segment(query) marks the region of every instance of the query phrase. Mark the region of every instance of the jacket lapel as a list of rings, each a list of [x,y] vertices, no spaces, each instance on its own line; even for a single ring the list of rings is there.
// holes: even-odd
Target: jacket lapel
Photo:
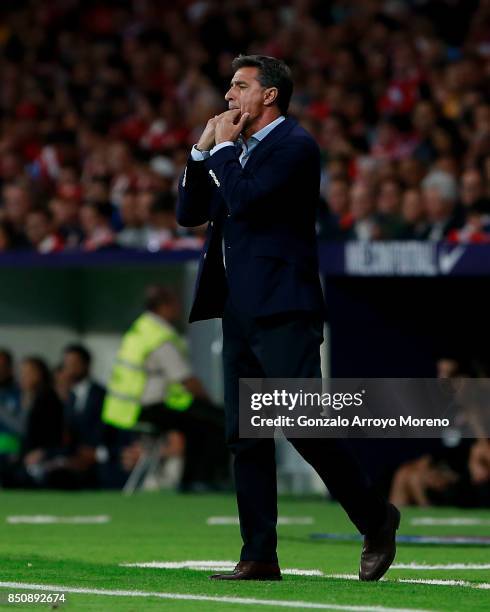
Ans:
[[[267,155],[271,148],[278,145],[279,142],[290,133],[290,132],[297,124],[296,120],[289,118],[287,118],[277,126],[263,139],[256,146],[251,153],[246,165],[244,169],[250,169],[256,165]]]

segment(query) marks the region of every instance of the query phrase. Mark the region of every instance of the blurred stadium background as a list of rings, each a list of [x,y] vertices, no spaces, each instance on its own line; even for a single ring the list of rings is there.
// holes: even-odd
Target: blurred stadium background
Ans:
[[[421,377],[490,376],[489,295],[486,290],[490,267],[490,8],[489,0],[368,0],[364,2],[307,0],[178,0],[172,1],[4,0],[0,7],[0,466],[3,487],[42,488],[45,457],[31,454],[43,445],[50,457],[80,459],[81,448],[95,451],[70,467],[91,477],[57,481],[58,488],[121,488],[146,451],[148,440],[137,433],[122,438],[100,425],[101,398],[84,421],[68,419],[78,393],[67,351],[87,365],[82,348],[91,354],[89,379],[105,387],[123,334],[144,309],[145,290],[156,283],[166,286],[181,302],[176,327],[188,341],[188,364],[214,406],[222,402],[220,321],[186,324],[204,228],[180,228],[174,218],[177,185],[189,152],[210,116],[223,111],[231,61],[238,53],[262,53],[284,59],[293,69],[295,88],[290,112],[314,135],[322,150],[322,183],[318,217],[320,269],[329,312],[322,358],[325,376]],[[384,441],[354,444],[379,486],[400,505],[490,507],[490,446],[488,441]],[[283,493],[326,495],[322,484],[289,446],[278,443],[279,484]],[[178,488],[186,437],[172,432],[159,442],[160,466],[143,484],[143,488]],[[12,493],[9,511],[25,514],[24,499],[35,513],[35,498]],[[228,501],[216,498],[216,515]],[[58,426],[56,445],[48,436]],[[41,441],[33,435],[41,429],[46,435]],[[22,467],[23,477],[11,476]]]

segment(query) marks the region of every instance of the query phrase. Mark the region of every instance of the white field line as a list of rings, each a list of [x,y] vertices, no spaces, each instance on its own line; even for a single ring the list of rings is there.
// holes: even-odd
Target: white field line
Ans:
[[[189,560],[176,562],[156,561],[136,563],[124,563],[119,565],[123,567],[152,568],[150,569],[188,569],[200,571],[232,571],[236,565],[236,562],[230,561],[212,561],[208,560],[202,561],[193,561]],[[284,575],[314,576],[323,576],[323,572],[316,569],[308,569],[289,568],[281,570]]]
[[[430,611],[410,608],[395,608],[380,606],[366,606],[330,604],[293,600],[280,600],[247,598],[224,596],[216,596],[196,595],[181,593],[153,592],[149,591],[96,589],[58,585],[39,584],[15,582],[0,582],[0,588],[72,593],[125,597],[145,598],[154,597],[162,599],[179,600],[202,601],[231,604],[258,605],[289,608],[335,610],[350,612],[428,612]]]
[[[149,568],[150,569],[187,569],[199,571],[232,571],[237,563],[233,561],[221,560],[186,560],[182,561],[156,561],[125,563],[118,564],[122,567]],[[401,563],[392,565],[390,569],[407,570],[421,570],[425,571],[434,570],[485,570],[490,569],[490,564],[474,564],[456,563],[432,565],[424,563],[410,562],[412,563]],[[313,569],[285,568],[281,570],[283,574],[288,575],[313,576],[326,576],[320,569]]]
[[[402,563],[392,565],[391,569],[423,570],[490,570],[490,563],[484,564],[459,563],[437,564],[432,565],[423,563],[412,562],[404,564]]]
[[[109,515],[81,516],[67,516],[45,515],[21,515],[17,516],[7,516],[6,522],[10,524],[55,524],[59,523],[72,524],[104,524],[110,522],[111,518]]]
[[[410,524],[414,526],[486,526],[490,525],[490,520],[478,518],[462,517],[448,517],[444,518],[428,517],[421,517],[419,518],[414,518],[410,520]]]
[[[282,517],[278,517],[278,525],[310,525],[315,522],[314,518],[309,516],[301,517],[290,517],[284,516]],[[239,525],[239,520],[237,516],[212,516],[207,518],[206,523],[209,525]]]
[[[477,589],[490,590],[490,583],[473,583],[468,581],[460,580],[429,579],[418,579],[415,578],[411,579],[390,579],[390,582],[406,583],[413,584],[424,584],[442,586],[456,586]],[[358,576],[354,574],[334,574],[325,576],[328,578],[342,579],[349,580],[359,580]]]

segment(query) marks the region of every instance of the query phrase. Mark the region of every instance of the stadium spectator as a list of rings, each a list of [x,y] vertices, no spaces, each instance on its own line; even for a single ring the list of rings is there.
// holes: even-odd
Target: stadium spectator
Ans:
[[[28,186],[18,183],[13,182],[4,186],[2,196],[2,202],[3,206],[2,215],[3,219],[11,223],[15,231],[20,235],[24,234],[27,215],[32,207],[32,200]]]
[[[138,192],[135,190],[128,190],[123,194],[121,199],[120,214],[123,225],[123,229],[119,233],[117,237],[118,244],[125,248],[145,249],[147,242],[147,231],[143,224],[143,220],[138,210],[138,200],[137,196]]]
[[[150,209],[149,224],[147,228],[146,246],[149,251],[156,251],[165,248],[171,245],[177,236],[177,223],[175,215],[175,197],[168,192],[160,194],[154,198]]]
[[[27,423],[25,439],[23,441],[22,450],[25,465],[34,465],[43,459],[46,455],[48,450],[62,445],[63,411],[62,406],[53,388],[51,374],[45,360],[34,356],[24,358],[21,364],[20,377],[20,384],[23,410],[27,413]]]
[[[380,235],[381,239],[395,239],[401,236],[403,228],[401,213],[402,187],[399,180],[392,178],[386,178],[380,183],[376,199],[377,203],[376,221],[379,227]]]
[[[53,217],[49,210],[40,208],[32,210],[27,214],[26,221],[26,236],[29,243],[33,249],[40,253],[51,253],[63,250],[63,242],[61,238],[53,229]]]
[[[110,203],[102,201],[88,201],[81,207],[81,223],[85,237],[82,246],[85,251],[94,251],[113,246],[115,243],[115,235],[111,226],[112,208]]]
[[[45,361],[38,357],[31,356],[23,359],[21,363],[20,376],[21,404],[25,421],[25,427],[18,461],[6,469],[2,475],[2,484],[6,487],[36,488],[45,486],[51,469],[50,460],[52,456],[62,446],[63,438],[63,407],[52,386],[51,374]]]
[[[353,222],[349,207],[349,185],[347,180],[340,178],[332,177],[328,184],[326,191],[326,201],[324,206],[319,210],[318,231],[318,235],[320,239],[331,240],[338,240],[345,239],[346,234]]]
[[[80,206],[77,200],[73,198],[67,198],[55,197],[50,201],[48,206],[52,216],[54,230],[61,238],[63,242],[65,250],[75,249],[79,247],[83,239],[83,232],[79,220]]]
[[[470,507],[488,507],[490,500],[490,441],[485,438],[475,436],[476,440],[462,437],[457,441],[450,437],[437,442],[432,452],[425,454],[402,465],[396,470],[391,484],[390,501],[400,506],[413,505],[419,506],[442,505],[452,505]],[[436,365],[438,378],[462,378],[478,376],[478,369],[471,367],[452,356],[446,356],[438,360]],[[476,433],[474,424],[471,429]]]
[[[422,185],[423,195],[429,227],[425,236],[429,240],[436,241],[444,239],[454,229],[461,225],[456,212],[457,188],[456,182],[452,176],[446,172],[439,170],[435,170],[422,180]]]
[[[374,195],[370,187],[364,184],[358,183],[353,185],[350,191],[350,199],[351,211],[353,222],[349,233],[349,237],[364,241],[376,239],[380,237],[380,229],[375,216],[375,202]]]
[[[408,189],[403,193],[401,213],[404,226],[400,234],[400,238],[407,240],[415,240],[420,239],[428,232],[428,224],[422,194],[417,188]]]

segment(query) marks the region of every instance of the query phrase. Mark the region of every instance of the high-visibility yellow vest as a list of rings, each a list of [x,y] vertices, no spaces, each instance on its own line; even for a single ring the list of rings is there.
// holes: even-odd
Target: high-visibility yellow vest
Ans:
[[[178,334],[168,325],[163,321],[155,320],[154,316],[148,313],[144,313],[135,321],[123,337],[108,385],[102,413],[102,420],[106,423],[121,428],[129,429],[135,425],[141,413],[141,400],[148,378],[148,373],[144,366],[147,357],[166,342],[171,342],[183,353],[185,349],[185,344]],[[179,411],[184,411],[189,408],[193,400],[193,395],[180,383],[175,382],[167,384],[166,395],[162,400],[168,408]]]

